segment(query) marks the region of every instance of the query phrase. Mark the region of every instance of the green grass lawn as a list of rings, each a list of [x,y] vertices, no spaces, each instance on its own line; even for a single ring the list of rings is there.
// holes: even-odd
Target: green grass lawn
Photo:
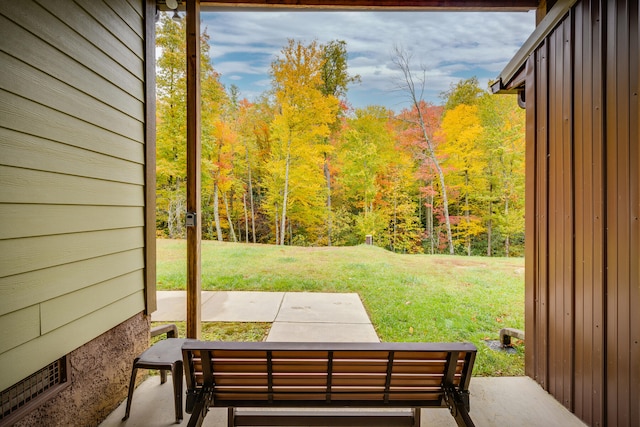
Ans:
[[[201,339],[211,341],[230,341],[259,342],[265,340],[270,329],[271,323],[250,323],[228,322],[202,322]],[[179,337],[186,337],[186,322],[183,321],[179,322],[171,322],[177,326]],[[165,338],[163,334],[151,339],[151,344]],[[166,324],[168,322],[152,322],[152,327],[158,325]]]
[[[493,351],[485,344],[485,340],[498,340],[499,331],[503,326],[524,329],[524,261],[520,258],[494,258],[435,255],[400,255],[372,246],[316,248],[228,243],[202,241],[202,290],[340,292],[358,292],[381,341],[409,342],[472,341],[478,348],[478,357],[473,374],[484,376],[524,375],[524,344],[516,341],[516,354]],[[158,240],[157,249],[158,290],[177,290],[186,288],[186,244],[184,240]]]

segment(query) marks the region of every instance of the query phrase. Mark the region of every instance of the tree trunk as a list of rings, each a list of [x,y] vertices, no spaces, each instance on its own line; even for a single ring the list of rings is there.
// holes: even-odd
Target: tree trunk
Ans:
[[[251,166],[249,162],[249,150],[245,145],[246,149],[246,156],[245,156],[247,164],[248,184],[248,190],[250,198],[251,219],[252,231],[252,237],[253,243],[256,243],[255,220],[255,213],[253,192],[252,183],[252,171]],[[247,241],[248,243],[248,238]]]
[[[396,47],[394,62],[397,67],[402,71],[404,78],[404,83],[403,88],[407,91],[418,114],[419,124],[422,131],[422,135],[427,146],[428,155],[437,170],[440,182],[442,194],[443,206],[449,251],[452,256],[454,251],[449,213],[447,191],[444,174],[436,156],[432,142],[428,135],[425,121],[420,107],[423,102],[422,95],[425,88],[426,72],[423,68],[423,77],[420,86],[420,94],[417,93],[416,84],[414,77],[409,66],[409,54],[401,49]]]
[[[184,229],[181,215],[184,211],[184,206],[183,199],[178,193],[169,201],[168,211],[168,215],[167,224],[170,238],[179,238],[183,237]]]
[[[428,139],[429,151],[430,151],[429,155],[434,165],[438,174],[441,187],[442,196],[443,204],[443,213],[445,218],[445,222],[449,252],[452,256],[454,254],[454,250],[452,236],[451,225],[449,215],[449,209],[447,192],[444,173],[435,155],[435,153],[431,147],[431,143]],[[422,124],[423,128],[424,137],[427,137],[426,129],[422,120],[422,115],[420,112],[420,120]]]
[[[465,217],[467,225],[466,239],[467,243],[467,256],[471,256],[471,244],[470,225],[471,221],[470,220],[470,213],[468,192],[469,180],[468,172],[469,171],[465,170],[465,185],[467,189],[465,193]]]
[[[228,221],[231,239],[233,242],[237,242],[237,238],[234,230],[234,226],[231,218],[229,206],[227,196],[226,198],[226,193],[222,193],[223,198],[223,202],[224,202]]]
[[[285,177],[283,199],[282,213],[281,220],[281,224],[280,245],[284,245],[285,241],[286,221],[287,206],[288,200],[288,195],[290,164],[290,155],[291,139],[289,138],[287,145],[287,149],[285,163]]]
[[[487,223],[487,256],[490,257],[492,256],[492,221],[491,214],[490,212],[490,217]],[[489,205],[489,209],[492,209],[492,203],[490,200]]]
[[[324,157],[325,157],[324,164],[324,172],[327,184],[327,243],[329,247],[332,246],[332,215],[331,182],[331,178],[328,161],[328,156],[325,152]]]
[[[217,182],[214,178],[214,220],[216,228],[217,236],[218,241],[223,241],[223,238],[220,224],[219,209],[219,191]]]
[[[435,245],[435,240],[433,218],[433,195],[429,195],[429,206],[426,213],[427,217],[427,228],[429,236],[430,242],[430,253],[434,255]]]
[[[489,203],[488,207],[489,217],[487,224],[487,256],[490,257],[492,256],[492,211],[493,209],[492,204],[493,188],[493,184],[489,184]]]
[[[393,230],[392,249],[395,253],[396,242],[397,236],[397,201],[396,192],[394,191],[394,197],[393,218]]]
[[[510,237],[508,232],[506,233],[505,242],[505,256],[508,258],[510,255]],[[505,200],[505,217],[508,221],[509,205],[509,200],[508,196]]]
[[[249,241],[249,225],[248,218],[247,199],[246,194],[247,193],[243,194],[243,202],[244,216],[245,224],[244,222],[245,228],[245,242],[248,243]]]
[[[279,214],[278,210],[278,206],[276,203],[275,210],[274,218],[275,220],[275,244],[277,245],[279,242],[279,218],[278,214]]]

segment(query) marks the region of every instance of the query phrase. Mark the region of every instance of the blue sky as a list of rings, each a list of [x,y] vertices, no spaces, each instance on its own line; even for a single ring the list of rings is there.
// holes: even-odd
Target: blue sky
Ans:
[[[534,29],[535,13],[454,12],[292,12],[279,10],[265,13],[255,11],[202,13],[202,24],[210,35],[211,48],[210,53],[214,67],[221,75],[222,82],[227,86],[234,84],[239,87],[241,97],[253,100],[270,87],[269,67],[290,38],[308,43],[314,40],[323,43],[333,40],[344,40],[347,44],[349,73],[361,75],[361,83],[350,87],[348,94],[349,103],[356,108],[379,104],[398,112],[409,104],[406,95],[396,89],[400,76],[392,61],[394,46],[400,46],[410,53],[412,68],[418,71],[424,66],[427,71],[427,84],[425,100],[441,104],[439,94],[461,79],[476,76],[484,87],[497,76]]]

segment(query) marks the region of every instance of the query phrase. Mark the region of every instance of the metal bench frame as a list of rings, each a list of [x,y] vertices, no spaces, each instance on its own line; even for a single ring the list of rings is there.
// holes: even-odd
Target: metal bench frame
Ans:
[[[201,426],[209,407],[227,407],[229,414],[229,426],[250,425],[369,425],[397,425],[420,426],[420,408],[436,407],[448,408],[458,425],[470,427],[474,425],[469,415],[469,394],[468,389],[477,350],[473,344],[467,343],[296,343],[266,342],[252,343],[189,341],[182,346],[183,360],[187,386],[186,412],[192,414],[188,426]],[[249,411],[236,408],[315,408],[314,411],[287,410]],[[405,412],[384,411],[368,412],[361,408],[405,408]],[[326,412],[327,408],[358,408],[358,411]]]

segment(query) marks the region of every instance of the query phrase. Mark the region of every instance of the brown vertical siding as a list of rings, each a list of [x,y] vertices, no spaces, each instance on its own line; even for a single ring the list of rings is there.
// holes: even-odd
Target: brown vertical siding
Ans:
[[[578,4],[575,11],[575,114],[574,118],[575,140],[575,249],[575,293],[575,384],[574,409],[585,422],[595,424],[595,420],[600,420],[604,411],[602,396],[604,373],[602,349],[603,345],[602,329],[604,310],[602,302],[604,265],[603,236],[603,149],[601,101],[602,97],[602,49],[600,43],[600,9],[598,2]]]
[[[584,0],[579,2],[538,47],[527,63],[527,219],[527,267],[535,271],[527,271],[526,318],[528,335],[525,371],[587,423],[594,426],[640,426],[640,209],[639,88],[640,72],[638,56],[640,51],[639,9],[637,0]]]
[[[607,344],[607,418],[610,425],[626,426],[630,424],[630,351],[630,289],[630,173],[630,61],[630,3],[625,1],[607,3],[607,23],[606,118],[606,143],[607,221],[607,278],[607,326],[606,330]],[[637,1],[631,1],[637,8]]]
[[[629,68],[630,83],[629,98],[630,120],[629,147],[629,189],[630,209],[629,214],[630,234],[630,243],[629,252],[630,268],[629,279],[630,291],[628,303],[630,308],[629,326],[630,330],[629,338],[630,388],[629,396],[630,414],[630,425],[640,425],[640,60],[639,56],[640,50],[640,8],[637,0],[631,3],[629,13],[629,55],[630,59]]]
[[[548,151],[548,96],[547,92],[548,72],[547,58],[548,54],[548,43],[546,43],[536,52],[539,83],[536,87],[536,118],[537,122],[536,137],[536,149],[538,161],[536,179],[537,232],[537,238],[539,242],[537,256],[538,273],[536,286],[538,303],[536,309],[538,322],[536,330],[537,338],[536,348],[538,352],[535,357],[537,368],[536,379],[547,389],[549,382],[548,370],[549,360],[549,328],[548,324],[549,316],[548,300],[549,290],[549,272],[548,268],[549,252],[549,223],[547,214],[549,202],[548,195],[549,191],[548,178],[549,162]]]
[[[525,228],[537,236],[536,180],[537,158],[535,141],[536,129],[536,119],[535,110],[536,91],[535,78],[537,69],[535,55],[531,55],[526,62],[526,81],[532,83],[525,86],[526,114],[526,179],[525,186],[526,190],[525,199],[526,211]],[[525,329],[530,336],[537,336],[537,324],[538,314],[536,310],[536,300],[539,292],[535,286],[526,286],[525,291]],[[537,256],[538,238],[528,238],[525,242],[525,281],[529,284],[538,283],[538,273]],[[535,339],[530,341],[532,345],[527,344],[525,348],[525,374],[531,377],[535,377],[536,373],[535,361],[536,349],[535,345],[539,340]]]
[[[549,235],[549,368],[549,390],[566,406],[571,408],[572,384],[571,374],[572,370],[573,326],[572,316],[573,284],[573,245],[572,143],[571,119],[572,111],[572,100],[571,21],[568,16],[549,38],[549,57],[548,106],[549,140],[547,155],[549,159],[549,200],[548,213]]]

